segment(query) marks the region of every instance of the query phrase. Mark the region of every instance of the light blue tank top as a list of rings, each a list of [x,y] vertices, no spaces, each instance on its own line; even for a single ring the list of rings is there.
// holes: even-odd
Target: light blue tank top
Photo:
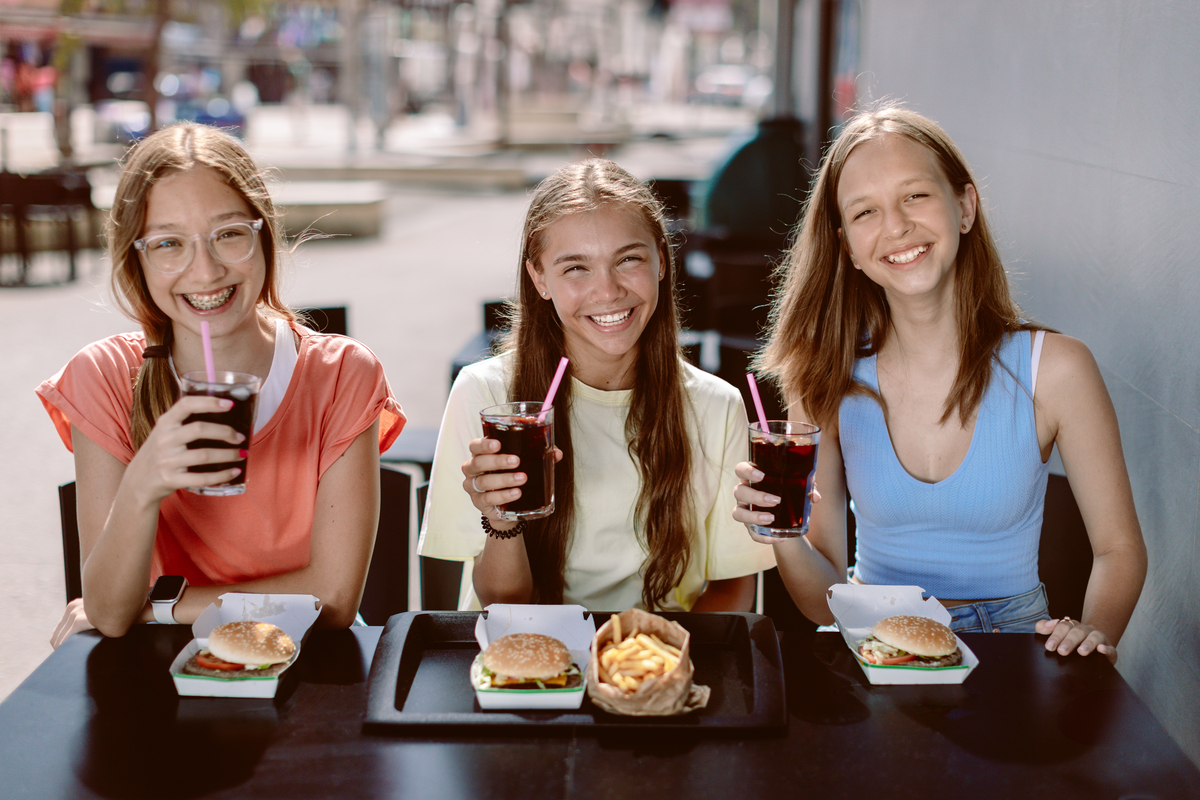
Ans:
[[[989,385],[981,403],[969,450],[957,471],[933,485],[914,478],[903,468],[894,452],[881,407],[870,397],[852,396],[843,400],[839,413],[840,438],[849,494],[853,498],[857,543],[855,573],[864,583],[882,585],[916,585],[940,599],[1003,599],[1038,587],[1038,550],[1049,467],[1041,461],[1032,397],[1031,332],[1008,335],[1001,343]],[[876,360],[873,356],[856,361],[854,379],[878,391]]]

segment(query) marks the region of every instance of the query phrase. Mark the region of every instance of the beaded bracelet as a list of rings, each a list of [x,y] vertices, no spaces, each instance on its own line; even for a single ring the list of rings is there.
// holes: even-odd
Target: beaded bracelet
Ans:
[[[515,527],[506,531],[500,531],[493,528],[487,515],[481,515],[481,524],[484,531],[488,536],[502,540],[510,539],[522,534],[525,529],[525,521],[519,521]]]

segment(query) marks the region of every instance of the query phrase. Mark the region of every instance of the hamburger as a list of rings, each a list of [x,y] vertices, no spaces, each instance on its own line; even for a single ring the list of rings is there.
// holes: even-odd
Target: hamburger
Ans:
[[[860,643],[859,654],[868,663],[878,665],[899,665],[922,668],[939,668],[960,665],[962,661],[962,653],[954,633],[946,626],[934,620],[919,616],[898,615],[882,619],[874,626],[870,635]]]
[[[502,636],[493,641],[474,660],[471,670],[471,680],[474,688],[484,690],[543,690],[580,689],[583,684],[582,673],[572,661],[570,652],[564,643],[554,637],[533,633],[517,633]]]
[[[269,623],[246,621],[238,621],[217,626],[209,635],[207,646],[189,658],[183,668],[183,673],[225,679],[277,676],[290,664],[296,653],[296,645],[288,634],[276,626]]]

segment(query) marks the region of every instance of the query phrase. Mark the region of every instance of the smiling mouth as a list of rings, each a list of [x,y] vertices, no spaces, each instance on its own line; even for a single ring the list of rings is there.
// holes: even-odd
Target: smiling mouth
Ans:
[[[918,257],[928,251],[929,245],[922,245],[907,251],[886,257],[886,260],[890,263],[901,265],[910,263]]]
[[[594,316],[589,316],[589,318],[598,325],[605,327],[615,326],[620,324],[627,320],[632,314],[632,309],[626,309],[625,311],[609,314]]]
[[[205,311],[215,309],[225,304],[230,299],[234,292],[235,286],[231,286],[216,292],[205,294],[183,294],[182,296],[189,305],[198,310]]]

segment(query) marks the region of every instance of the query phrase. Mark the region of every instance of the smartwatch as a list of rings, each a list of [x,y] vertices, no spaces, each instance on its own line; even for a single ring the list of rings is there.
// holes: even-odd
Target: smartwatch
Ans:
[[[173,615],[174,606],[182,596],[188,584],[185,577],[177,575],[163,575],[158,578],[150,591],[149,596],[155,619],[159,624],[178,624]]]

